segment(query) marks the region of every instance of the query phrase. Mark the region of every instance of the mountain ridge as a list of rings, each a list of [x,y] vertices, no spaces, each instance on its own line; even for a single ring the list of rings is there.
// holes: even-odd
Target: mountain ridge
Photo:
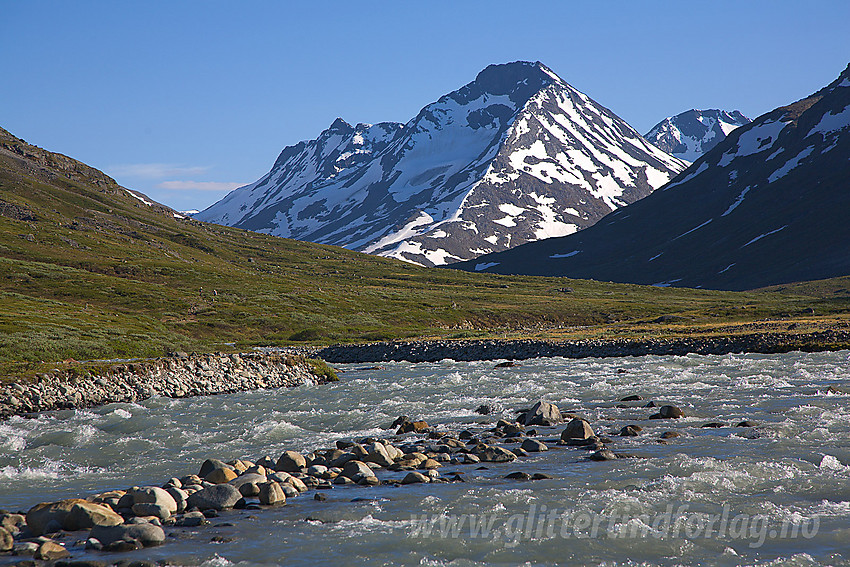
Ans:
[[[515,274],[556,275],[645,284],[740,290],[850,274],[850,226],[846,221],[850,208],[847,180],[850,176],[850,65],[833,82],[808,97],[776,109],[735,130],[670,183],[643,200],[612,213],[597,225],[573,236],[536,243],[453,266],[462,269]]]
[[[284,148],[270,172],[253,184],[235,190],[194,218],[288,237],[331,244],[426,265],[439,265],[538,239],[572,233],[590,225],[615,208],[643,197],[684,168],[686,164],[655,148],[616,115],[571,86],[538,61],[488,66],[470,83],[428,105],[407,123],[351,124],[339,118],[317,138]]]
[[[699,110],[692,109],[664,119],[643,136],[654,145],[666,152],[678,158],[689,162],[693,162],[716,145],[737,127],[750,123],[750,119],[737,110],[731,111],[716,109]]]

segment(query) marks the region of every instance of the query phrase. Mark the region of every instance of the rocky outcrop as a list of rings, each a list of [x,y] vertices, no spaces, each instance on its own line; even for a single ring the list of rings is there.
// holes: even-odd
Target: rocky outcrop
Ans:
[[[38,375],[34,382],[16,382],[0,386],[0,418],[50,410],[81,408],[119,402],[136,402],[155,396],[178,398],[194,396],[220,394],[249,390],[288,387],[309,383],[321,383],[331,380],[327,376],[317,374],[312,364],[304,357],[282,352],[259,352],[238,354],[177,355],[158,359],[117,364],[102,370],[100,374],[59,371]]]

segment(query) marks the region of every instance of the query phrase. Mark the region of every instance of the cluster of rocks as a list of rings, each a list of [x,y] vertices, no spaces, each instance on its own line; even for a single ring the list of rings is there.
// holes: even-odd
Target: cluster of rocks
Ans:
[[[396,435],[336,441],[334,446],[317,449],[308,453],[286,450],[276,459],[266,455],[254,461],[239,458],[225,462],[211,457],[202,463],[197,474],[169,479],[162,485],[108,491],[85,498],[38,504],[24,514],[0,513],[0,551],[52,560],[69,557],[70,552],[60,541],[62,532],[89,532],[75,544],[80,550],[127,551],[161,544],[167,540],[166,530],[177,528],[201,528],[222,511],[233,508],[255,510],[287,504],[287,500],[314,489],[314,500],[328,500],[321,491],[348,486],[407,485],[433,483],[465,482],[463,467],[471,464],[483,470],[490,463],[510,463],[543,451],[572,448],[586,451],[586,458],[592,461],[608,461],[635,456],[611,450],[613,438],[596,434],[589,420],[579,415],[563,412],[554,404],[541,400],[529,408],[515,410],[516,420],[499,419],[493,424],[468,424],[460,431],[401,416],[388,426]],[[686,415],[678,406],[643,402],[640,395],[623,397],[615,407],[647,408],[645,420],[675,420]],[[551,479],[551,475],[539,472],[512,471],[503,478],[524,481]],[[610,436],[635,437],[643,434],[644,427],[629,423]],[[656,441],[664,443],[680,434],[675,431],[664,431]],[[748,428],[757,424],[747,421],[737,425]],[[453,472],[439,473],[442,467],[456,468]],[[725,426],[713,421],[702,427]]]
[[[192,356],[181,353],[159,359],[112,365],[99,375],[60,370],[37,376],[35,381],[27,383],[17,382],[0,385],[0,418],[43,411],[89,407],[118,402],[136,402],[154,396],[160,396],[176,398],[295,386],[303,384],[327,381],[328,377],[316,373],[312,364],[302,356],[295,356],[281,352],[257,352],[238,354],[208,354]]]
[[[711,337],[684,337],[635,340],[625,339],[593,339],[574,341],[538,340],[498,340],[412,341],[381,342],[357,345],[335,345],[315,351],[317,356],[332,363],[358,363],[387,361],[436,362],[446,359],[465,361],[506,359],[520,360],[542,357],[593,358],[656,355],[684,355],[688,354],[719,355],[733,353],[751,352],[768,354],[795,351],[834,350],[840,348],[850,348],[850,332],[838,330],[827,330],[800,334],[775,332]]]

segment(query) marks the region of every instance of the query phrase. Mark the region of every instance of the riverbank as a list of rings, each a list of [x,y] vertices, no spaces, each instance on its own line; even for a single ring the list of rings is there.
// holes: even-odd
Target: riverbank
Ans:
[[[446,359],[461,361],[488,360],[521,360],[544,357],[585,358],[600,358],[653,355],[684,355],[688,354],[719,355],[734,353],[753,353],[772,354],[796,351],[809,352],[850,349],[850,331],[824,330],[807,333],[753,333],[731,336],[685,337],[630,340],[626,339],[592,339],[571,341],[522,339],[518,340],[458,340],[381,342],[357,345],[336,345],[312,351],[313,355],[332,363],[358,363],[396,361],[419,362],[435,362]]]
[[[33,382],[14,382],[0,386],[0,419],[44,411],[92,407],[112,403],[137,402],[155,396],[175,398],[212,395],[260,389],[292,387],[308,383],[321,383],[334,380],[334,374],[328,374],[320,361],[312,361],[294,352],[252,352],[239,354],[206,354],[190,356],[184,353],[158,359],[105,364],[88,369],[57,369],[52,372],[39,374]]]
[[[187,355],[183,353],[158,359],[103,364],[95,370],[61,369],[39,374],[33,382],[14,381],[0,386],[0,419],[44,411],[90,407],[119,402],[137,402],[153,396],[176,398],[295,386],[307,383],[322,383],[336,378],[323,363],[435,362],[448,359],[459,361],[494,360],[522,360],[552,357],[575,358],[607,358],[632,356],[749,353],[775,354],[794,351],[811,352],[850,349],[850,331],[828,329],[805,333],[765,332],[726,336],[627,339],[545,340],[527,339],[507,340],[499,339],[396,341],[321,347],[295,347],[260,349],[249,353]]]

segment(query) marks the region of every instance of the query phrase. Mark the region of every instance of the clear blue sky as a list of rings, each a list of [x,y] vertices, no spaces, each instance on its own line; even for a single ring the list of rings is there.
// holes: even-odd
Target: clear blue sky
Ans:
[[[171,1],[0,0],[0,125],[28,142],[75,157],[114,176],[119,182],[178,209],[205,208],[237,185],[252,182],[268,171],[282,147],[319,135],[338,115],[350,122],[409,121],[422,106],[470,81],[486,64],[539,59],[572,85],[612,110],[643,134],[662,118],[692,108],[739,109],[751,118],[808,95],[833,80],[850,61],[850,1],[582,1],[425,1],[349,2]]]

